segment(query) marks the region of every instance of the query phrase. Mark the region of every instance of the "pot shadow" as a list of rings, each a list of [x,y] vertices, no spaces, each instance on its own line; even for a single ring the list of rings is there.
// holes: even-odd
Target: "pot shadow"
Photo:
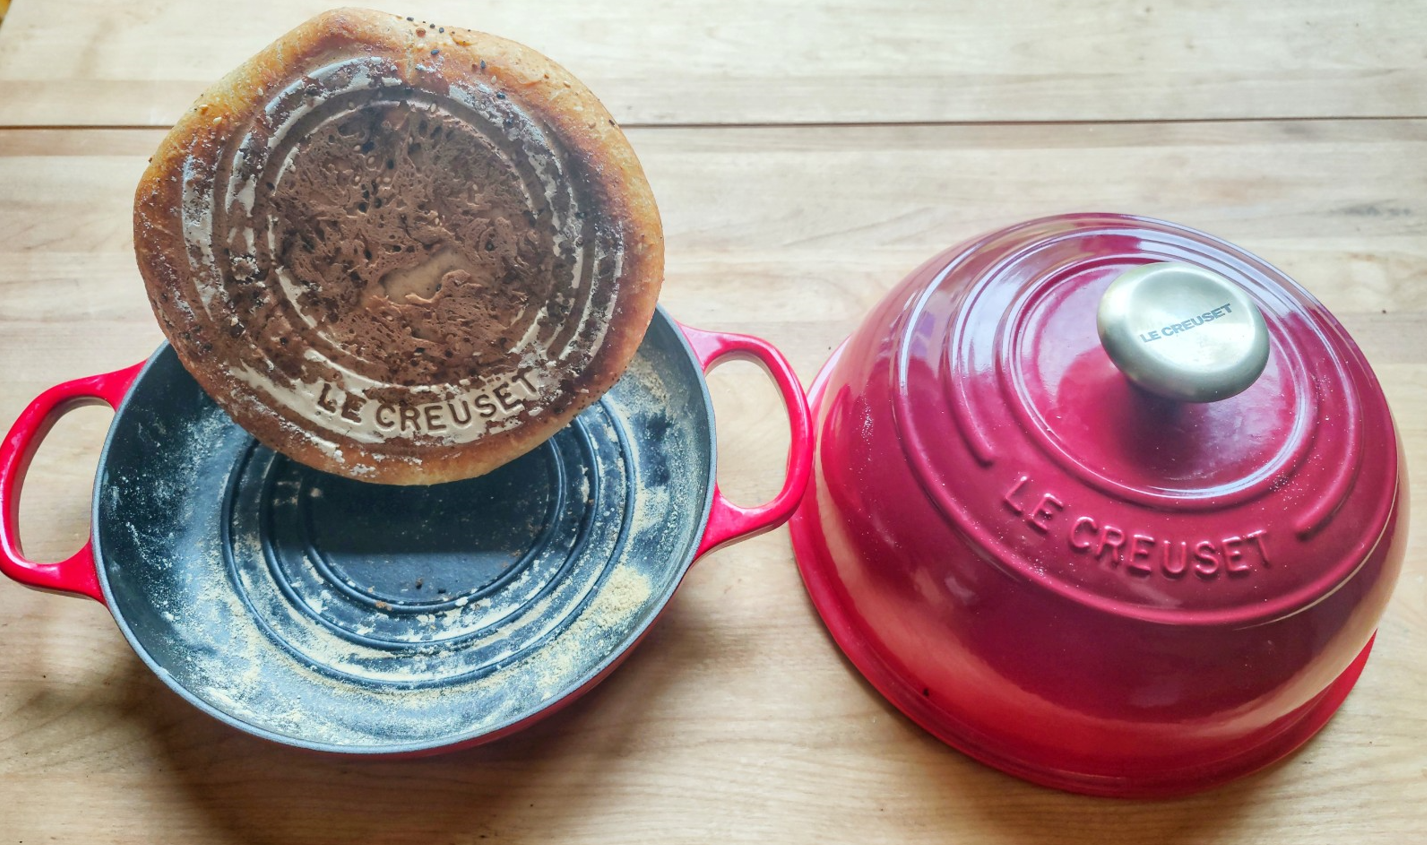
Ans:
[[[1031,845],[1097,841],[1113,842],[1117,845],[1173,845],[1237,839],[1236,830],[1254,825],[1250,807],[1273,791],[1272,784],[1288,770],[1288,762],[1280,762],[1260,772],[1200,794],[1166,799],[1105,798],[1074,794],[1026,782],[977,761],[938,740],[901,713],[868,682],[844,654],[819,620],[822,636],[849,679],[887,719],[877,719],[892,735],[880,740],[898,749],[897,760],[905,765],[901,776],[883,785],[884,802],[918,824],[949,833],[959,830],[995,830],[998,839]],[[811,600],[804,594],[807,611],[817,618]]]
[[[501,838],[560,839],[583,828],[599,798],[610,761],[630,756],[647,710],[657,705],[674,673],[656,671],[661,641],[678,636],[678,614],[665,614],[623,663],[601,683],[561,711],[515,734],[482,746],[423,758],[386,760],[311,752],[257,738],[217,721],[182,700],[137,662],[123,678],[125,701],[134,703],[131,718],[147,721],[162,775],[226,836],[204,836],[203,840],[272,843],[347,841],[373,843],[474,841]]]
[[[1172,845],[1218,841],[1238,841],[1238,829],[1252,825],[1251,805],[1257,801],[1261,786],[1273,772],[1263,773],[1197,795],[1166,799],[1124,799],[1078,795],[1025,782],[982,764],[946,746],[911,723],[906,726],[920,734],[920,742],[927,746],[926,753],[917,755],[914,778],[957,794],[957,823],[963,825],[972,819],[976,828],[995,828],[1010,840],[1031,845],[1048,845],[1070,841],[1106,841],[1124,845]]]

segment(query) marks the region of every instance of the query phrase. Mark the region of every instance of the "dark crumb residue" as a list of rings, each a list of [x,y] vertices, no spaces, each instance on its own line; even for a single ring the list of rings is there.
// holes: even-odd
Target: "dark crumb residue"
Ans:
[[[331,339],[392,374],[395,384],[443,383],[467,377],[505,358],[510,346],[501,333],[515,326],[522,334],[536,313],[527,303],[549,301],[570,282],[570,269],[558,267],[559,256],[552,243],[555,223],[546,208],[530,209],[519,174],[490,152],[487,139],[457,119],[432,110],[413,106],[383,106],[360,110],[333,125],[333,132],[307,139],[279,190],[268,193],[268,213],[282,231],[275,257],[308,289],[306,307],[324,316]]]
[[[482,71],[486,70],[487,64],[485,60],[481,60],[479,64]]]
[[[497,99],[506,99],[506,96],[504,92],[497,92],[496,95]]]
[[[440,51],[439,49],[432,49],[430,53],[433,57],[439,55]]]

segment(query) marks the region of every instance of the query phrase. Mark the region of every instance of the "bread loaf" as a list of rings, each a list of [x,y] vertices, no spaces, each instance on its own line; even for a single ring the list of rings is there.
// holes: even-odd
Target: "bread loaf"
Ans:
[[[633,357],[653,313],[663,274],[663,237],[654,198],[632,149],[604,106],[569,72],[529,48],[487,34],[369,11],[342,9],[320,15],[283,37],[206,91],[163,141],[138,187],[135,210],[135,250],[154,310],[183,363],[214,401],[264,444],[310,466],[348,477],[391,484],[429,484],[480,475],[536,447],[612,386]]]

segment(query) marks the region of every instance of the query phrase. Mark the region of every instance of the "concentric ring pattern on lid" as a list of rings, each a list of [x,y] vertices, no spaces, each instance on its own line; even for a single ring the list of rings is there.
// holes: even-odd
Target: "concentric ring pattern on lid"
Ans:
[[[903,450],[926,496],[997,564],[1075,599],[1113,613],[1179,624],[1249,624],[1286,616],[1332,593],[1368,556],[1387,524],[1398,482],[1398,447],[1382,392],[1356,345],[1319,302],[1281,273],[1237,248],[1203,234],[1156,221],[1084,215],[1071,226],[1035,222],[1003,231],[970,245],[927,286],[902,316],[896,351],[894,410]],[[1113,363],[1097,335],[1096,310],[1108,285],[1128,271],[1157,262],[1176,262],[1216,274],[1241,289],[1262,315],[1270,350],[1261,375],[1239,394],[1213,402],[1180,402],[1137,388]],[[1202,330],[1207,315],[1184,315],[1183,331]]]

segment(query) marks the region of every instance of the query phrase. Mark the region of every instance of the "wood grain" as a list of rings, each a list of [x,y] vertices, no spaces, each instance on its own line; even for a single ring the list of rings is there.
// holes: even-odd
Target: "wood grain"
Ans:
[[[1421,837],[1427,814],[1427,519],[1418,508],[1405,570],[1362,683],[1324,733],[1278,768],[1191,800],[1134,803],[1081,798],[1032,787],[971,762],[916,729],[862,682],[828,639],[801,588],[784,530],[722,550],[698,564],[648,640],[607,683],[562,715],[490,747],[417,762],[378,762],[309,756],[227,729],[175,697],[133,655],[99,605],[0,586],[0,842],[421,843],[543,842],[1406,843]],[[808,128],[644,128],[630,132],[664,210],[670,262],[664,304],[690,324],[758,333],[784,348],[805,380],[882,293],[930,254],[989,228],[1038,215],[1089,208],[1147,213],[1195,225],[1248,247],[1291,272],[1339,314],[1372,360],[1398,416],[1419,503],[1427,498],[1427,120]],[[0,422],[8,422],[46,385],[141,359],[160,339],[134,266],[128,221],[133,189],[158,130],[0,130]],[[89,480],[107,416],[90,410],[61,424],[39,454],[22,513],[28,550],[46,560],[66,555],[86,532]],[[715,374],[723,485],[749,502],[773,490],[786,434],[776,399],[753,368]]]
[[[476,5],[450,0],[413,0],[387,7],[396,13],[503,34],[553,56],[596,91],[621,123],[649,124],[948,122],[1427,116],[1427,6],[1414,0],[1296,0],[1290,4],[1255,0],[1007,0],[727,0],[713,5],[697,0],[634,0],[620,2],[494,0]],[[170,125],[206,85],[330,2],[201,3],[176,0],[118,3],[106,0],[50,0],[17,4],[0,33],[0,125]]]

